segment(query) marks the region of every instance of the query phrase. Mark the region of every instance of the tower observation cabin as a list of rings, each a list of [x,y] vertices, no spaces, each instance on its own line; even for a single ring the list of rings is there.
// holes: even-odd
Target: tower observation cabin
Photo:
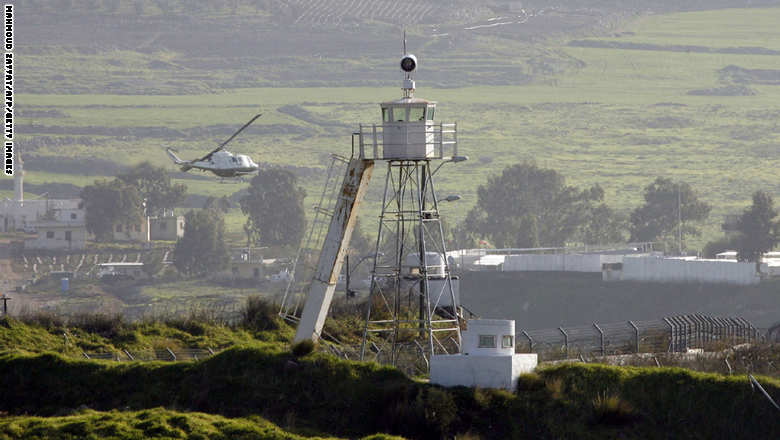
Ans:
[[[436,109],[436,102],[414,97],[415,82],[411,77],[418,64],[415,55],[405,54],[401,60],[401,68],[405,73],[402,89],[404,94],[400,99],[380,103],[382,119],[381,124],[360,124],[360,156],[367,159],[388,160],[410,160],[443,159],[447,156],[457,157],[457,127],[455,123],[439,123],[435,121]]]

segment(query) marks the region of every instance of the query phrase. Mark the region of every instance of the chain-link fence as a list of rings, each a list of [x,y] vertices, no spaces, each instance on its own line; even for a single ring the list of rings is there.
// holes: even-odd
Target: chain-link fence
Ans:
[[[593,323],[589,325],[538,330],[521,331],[516,334],[516,350],[520,353],[538,353],[540,361],[576,358],[583,356],[602,356],[637,353],[683,352],[693,348],[705,348],[759,341],[762,337],[758,330],[746,320],[738,317],[719,317],[697,314],[689,314],[648,321],[630,321],[611,323]]]

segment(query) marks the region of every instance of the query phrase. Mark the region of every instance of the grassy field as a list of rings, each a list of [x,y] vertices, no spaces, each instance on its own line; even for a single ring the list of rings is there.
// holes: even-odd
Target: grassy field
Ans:
[[[439,101],[438,119],[459,122],[460,152],[471,157],[469,162],[443,168],[437,181],[439,194],[460,194],[464,200],[445,207],[444,215],[455,222],[462,219],[475,201],[477,186],[504,167],[527,159],[562,172],[574,185],[602,184],[608,203],[626,213],[640,203],[642,188],[659,175],[688,182],[714,207],[702,237],[689,239],[688,246],[695,250],[718,235],[723,216],[747,206],[751,192],[761,188],[780,196],[780,134],[776,126],[780,85],[747,84],[754,96],[691,96],[688,91],[726,86],[718,71],[731,64],[747,69],[776,69],[779,56],[571,47],[564,41],[549,47],[583,62],[582,67],[528,85],[434,89],[426,87],[425,69],[418,74],[418,95]],[[176,147],[185,158],[202,154],[259,109],[265,114],[252,129],[230,147],[233,151],[251,154],[257,162],[323,169],[328,153],[350,154],[349,127],[378,121],[378,102],[398,97],[397,83],[388,83],[386,87],[276,88],[217,90],[213,93],[175,96],[55,95],[22,94],[16,98],[21,110],[58,110],[62,117],[17,117],[21,142],[38,138],[64,136],[94,139],[98,146],[42,144],[36,148],[36,155],[95,157],[130,163],[146,159],[173,169],[164,152],[164,147]],[[612,37],[595,40],[664,45],[701,45],[709,47],[753,47],[778,48],[780,8],[710,11],[648,16],[624,24]],[[196,195],[229,195],[247,184],[218,185],[215,181],[183,180]],[[30,171],[26,178],[31,183],[66,182],[81,186],[90,183],[95,177]],[[362,215],[377,215],[383,173],[376,174]],[[323,173],[301,179],[307,191],[306,206],[315,205]],[[240,243],[242,216],[237,210],[228,216],[230,238]],[[278,110],[291,105],[318,117],[313,123]]]
[[[194,362],[115,362],[79,360],[56,354],[0,354],[0,384],[5,392],[0,409],[9,413],[0,423],[0,431],[10,438],[20,438],[25,426],[54,431],[71,422],[71,429],[87,430],[85,419],[100,415],[100,421],[111,423],[121,418],[138,430],[145,427],[135,421],[141,412],[159,431],[145,433],[148,438],[177,438],[182,420],[171,420],[171,409],[196,420],[230,417],[234,424],[243,424],[259,415],[284,429],[304,434],[358,438],[378,431],[419,439],[460,437],[521,439],[532,438],[665,438],[672,430],[677,438],[775,438],[780,428],[772,406],[761,394],[752,391],[747,378],[694,372],[676,368],[639,368],[578,364],[565,364],[538,369],[537,373],[521,376],[516,390],[508,391],[459,387],[443,388],[407,377],[395,369],[366,362],[345,361],[317,353],[296,356],[279,344],[265,344],[231,348],[207,359]],[[779,381],[758,375],[759,381],[772,396],[778,394]],[[84,406],[94,411],[71,411]],[[211,414],[204,417],[191,411]],[[247,435],[240,438],[265,438]]]

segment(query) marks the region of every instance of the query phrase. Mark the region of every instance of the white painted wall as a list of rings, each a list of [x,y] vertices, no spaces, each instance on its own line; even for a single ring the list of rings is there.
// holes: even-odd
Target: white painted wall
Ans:
[[[617,263],[623,260],[624,255],[603,254],[522,254],[516,255],[506,256],[503,267],[503,271],[553,271],[586,272],[597,273],[602,271],[602,264],[607,263]]]
[[[462,332],[462,341],[463,346],[462,351],[464,355],[485,356],[511,356],[515,350],[514,338],[515,332],[515,320],[480,319],[467,320],[467,329]],[[479,337],[482,335],[491,335],[495,337],[496,347],[492,348],[479,347]],[[502,336],[512,336],[512,345],[508,347],[502,347]]]
[[[623,261],[623,266],[621,276],[621,280],[640,281],[725,283],[741,285],[752,285],[760,283],[760,276],[756,272],[754,263],[743,263],[725,260],[688,260],[646,256],[644,257],[626,257]]]
[[[463,386],[489,388],[502,388],[513,392],[516,388],[518,377],[523,374],[532,372],[536,367],[538,361],[536,353],[530,354],[515,354],[508,356],[478,356],[457,354],[453,355],[435,355],[431,358],[430,369],[430,383],[446,386]]]

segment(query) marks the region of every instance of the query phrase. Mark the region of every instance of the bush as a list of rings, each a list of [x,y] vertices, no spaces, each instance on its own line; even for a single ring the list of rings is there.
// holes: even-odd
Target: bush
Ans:
[[[309,339],[307,339],[297,343],[293,345],[291,349],[292,353],[295,357],[302,357],[308,355],[314,351],[315,345],[313,341]]]
[[[257,296],[251,296],[247,298],[246,306],[242,312],[242,324],[245,328],[260,331],[276,330],[280,328],[278,313],[277,314],[278,307]]]
[[[97,334],[108,339],[112,339],[124,334],[127,326],[122,315],[117,313],[113,315],[98,313],[93,314],[83,313],[75,316],[69,320],[69,326],[78,328],[87,332]]]
[[[593,401],[593,422],[598,424],[617,425],[621,425],[629,423],[635,420],[637,415],[632,405],[617,395],[613,394],[608,394],[605,392],[598,395]]]

